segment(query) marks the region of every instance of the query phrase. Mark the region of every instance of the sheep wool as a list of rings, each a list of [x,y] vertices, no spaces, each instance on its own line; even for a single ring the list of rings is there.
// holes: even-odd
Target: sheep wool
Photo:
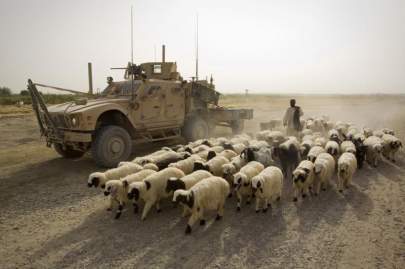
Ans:
[[[319,193],[322,186],[322,190],[326,190],[327,186],[329,186],[330,182],[335,171],[336,163],[335,159],[331,154],[327,153],[323,153],[319,154],[314,164],[314,175],[315,195],[319,195]]]
[[[105,186],[105,183],[109,180],[115,179],[119,179],[133,173],[137,173],[143,169],[143,167],[137,164],[133,163],[127,163],[123,165],[116,168],[110,169],[104,172],[95,172],[89,175],[88,182],[88,187],[92,187],[92,186],[96,187],[100,186],[103,190]]]
[[[307,160],[308,160],[314,163],[318,155],[322,153],[326,152],[324,148],[320,146],[315,146],[311,148],[307,155]]]
[[[263,212],[267,211],[268,207],[271,207],[271,203],[276,200],[280,200],[282,192],[284,176],[280,168],[273,166],[271,166],[266,168],[257,175],[252,178],[252,191],[256,198],[256,207],[255,205],[256,212],[259,212],[260,202],[264,203],[263,204]]]
[[[185,233],[188,234],[192,232],[192,227],[198,219],[201,225],[205,225],[205,219],[204,212],[211,210],[217,210],[217,215],[216,220],[220,220],[223,216],[224,212],[224,206],[226,199],[230,192],[230,188],[228,182],[222,178],[213,176],[213,177],[206,178],[200,181],[188,190],[177,190],[173,196],[173,201],[178,202],[188,207],[191,211],[191,215],[188,221]]]
[[[331,155],[332,155],[335,160],[336,163],[340,154],[340,149],[339,144],[335,141],[328,141],[326,145],[325,146],[325,151]]]
[[[184,160],[181,160],[177,162],[169,164],[168,167],[173,167],[177,168],[181,170],[186,174],[189,174],[193,172],[194,164],[197,161],[203,161],[203,160],[199,155],[195,154]]]
[[[366,155],[366,159],[369,164],[375,166],[373,167],[377,167],[378,163],[378,162],[381,158],[381,155],[383,147],[383,140],[380,138],[376,136],[369,136],[364,142],[364,144],[367,148]]]
[[[240,211],[243,196],[248,196],[247,201],[249,204],[252,197],[251,180],[251,179],[262,171],[264,170],[264,165],[256,161],[251,161],[241,168],[240,171],[235,174],[234,175],[234,184],[235,190],[237,197],[237,211]]]
[[[352,153],[348,152],[344,152],[340,157],[338,161],[338,178],[337,187],[340,193],[341,191],[342,193],[344,187],[348,188],[350,186],[352,179],[353,175],[357,169],[357,163],[356,156]]]
[[[402,142],[396,137],[390,134],[384,134],[382,138],[383,147],[382,154],[389,160],[393,162],[396,162],[395,158],[396,154],[402,145]]]
[[[342,153],[346,152],[350,152],[354,154],[356,154],[356,149],[355,144],[351,141],[343,141],[341,145],[340,146],[340,152]]]
[[[309,189],[312,188],[313,183],[314,179],[314,163],[310,161],[306,160],[302,160],[304,161],[301,161],[298,167],[294,170],[293,175],[294,201],[295,203],[298,199],[298,195],[302,193],[302,198],[305,198],[308,194],[309,196]]]
[[[229,163],[229,160],[226,158],[222,156],[217,156],[212,159],[204,163],[200,161],[196,161],[194,164],[194,168],[193,171],[201,170],[205,170],[211,172],[211,174],[212,174],[216,176],[222,176],[222,168],[223,164]]]
[[[173,167],[169,167],[148,176],[141,182],[135,182],[130,185],[128,189],[128,199],[135,199],[135,203],[141,198],[145,203],[141,219],[145,220],[148,213],[153,205],[156,205],[157,212],[160,212],[160,200],[167,197],[172,194],[166,192],[167,181],[172,177],[181,178],[185,176],[184,172],[179,169]]]

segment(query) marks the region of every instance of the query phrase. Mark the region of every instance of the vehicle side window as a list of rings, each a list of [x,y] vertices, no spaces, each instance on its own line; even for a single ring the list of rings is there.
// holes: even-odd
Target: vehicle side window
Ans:
[[[162,72],[162,68],[161,64],[154,64],[153,67],[153,73],[156,74],[161,74]]]
[[[160,91],[161,87],[159,86],[150,86],[150,87],[147,92],[148,95],[156,95],[156,93]]]

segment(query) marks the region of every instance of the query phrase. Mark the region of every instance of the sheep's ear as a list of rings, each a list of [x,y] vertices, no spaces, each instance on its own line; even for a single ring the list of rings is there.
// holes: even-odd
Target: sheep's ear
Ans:
[[[124,187],[126,187],[124,188],[128,187],[128,185],[129,185],[127,180],[123,180],[122,182]]]
[[[257,188],[261,187],[261,182],[259,180],[257,183]]]
[[[151,183],[148,181],[144,181],[146,186],[146,190],[149,190],[151,187]]]
[[[207,157],[207,161],[212,159],[212,158],[216,157],[217,153],[216,155],[216,152],[211,150],[210,152],[209,150]]]

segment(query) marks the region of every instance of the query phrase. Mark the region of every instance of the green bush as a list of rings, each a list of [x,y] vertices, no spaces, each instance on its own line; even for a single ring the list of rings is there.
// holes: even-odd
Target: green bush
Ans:
[[[11,90],[9,88],[5,87],[0,87],[0,96],[10,96],[11,94]]]

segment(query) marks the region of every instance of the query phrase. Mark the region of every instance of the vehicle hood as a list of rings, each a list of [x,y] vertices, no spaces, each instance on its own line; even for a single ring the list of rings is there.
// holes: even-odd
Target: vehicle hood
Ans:
[[[47,107],[49,112],[52,113],[79,113],[96,108],[100,108],[98,107],[114,104],[118,104],[127,103],[129,99],[125,98],[119,98],[111,99],[105,98],[102,98],[98,99],[93,99],[89,100],[84,104],[78,104],[74,101],[51,106]]]

